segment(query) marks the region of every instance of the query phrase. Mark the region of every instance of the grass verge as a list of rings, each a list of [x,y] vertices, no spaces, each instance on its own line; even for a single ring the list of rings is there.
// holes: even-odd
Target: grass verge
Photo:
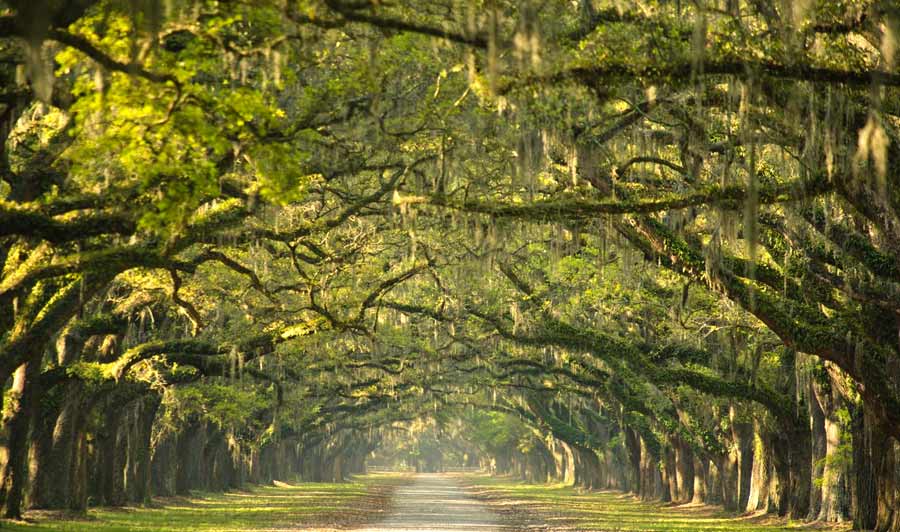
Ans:
[[[343,530],[378,520],[388,510],[393,489],[405,481],[403,474],[367,474],[343,483],[278,483],[274,486],[262,486],[226,493],[201,493],[191,497],[156,498],[152,507],[91,508],[85,516],[75,518],[51,512],[28,512],[25,521],[0,521],[0,529],[19,532],[69,531],[112,532],[137,531],[180,532],[187,531],[220,532],[233,532],[249,530],[276,531],[300,530],[311,531]]]
[[[700,505],[688,505],[674,506],[670,504],[642,502],[627,494],[608,491],[587,492],[561,484],[526,484],[509,478],[472,475],[465,478],[471,493],[481,500],[489,503],[494,510],[503,515],[507,522],[523,530],[584,531],[631,531],[654,532],[686,531],[697,532],[770,532],[790,530],[849,530],[848,526],[829,526],[795,523],[768,515],[751,515],[737,516],[724,512],[719,507]]]

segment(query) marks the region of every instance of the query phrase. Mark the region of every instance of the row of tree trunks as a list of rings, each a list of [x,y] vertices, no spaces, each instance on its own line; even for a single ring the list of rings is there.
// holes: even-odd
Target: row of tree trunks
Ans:
[[[606,488],[621,491],[626,491],[630,488],[629,467],[629,459],[627,451],[622,445],[616,447],[608,448],[603,457],[603,463],[608,472]]]
[[[736,511],[770,511],[795,517],[833,521],[843,519],[852,507],[857,526],[884,532],[895,532],[900,526],[897,496],[900,449],[872,412],[847,402],[828,381],[809,381],[802,388],[809,399],[809,427],[773,425],[770,419],[729,410],[732,443],[730,452],[715,457],[699,456],[685,439],[671,434],[661,445],[648,443],[638,431],[624,427],[623,447],[601,451],[556,439],[525,453],[516,450],[495,459],[500,472],[517,472],[528,480],[564,479],[587,489],[625,488],[648,500],[719,503]],[[309,480],[340,481],[364,469],[365,457],[373,446],[362,437],[337,435],[301,451],[296,444],[280,439],[255,450],[242,450],[232,437],[204,420],[161,431],[157,425],[161,397],[148,391],[117,387],[113,393],[87,393],[78,381],[66,381],[43,392],[40,404],[28,396],[28,389],[39,390],[27,364],[19,368],[11,391],[4,431],[8,439],[2,481],[7,511],[27,500],[29,507],[84,509],[89,499],[105,505],[144,504],[154,495],[188,494],[192,490],[228,490],[246,481],[264,483],[298,474]],[[592,445],[608,447],[611,431],[596,428]],[[843,410],[851,413],[850,435],[844,434]],[[852,470],[842,455],[853,449]],[[17,439],[26,442],[17,448]]]
[[[795,517],[805,517],[809,511],[813,458],[810,432],[804,427],[784,427],[769,430],[761,419],[746,413],[739,414],[732,408],[728,410],[732,425],[730,451],[720,455],[698,457],[690,444],[678,435],[670,435],[657,452],[655,445],[651,445],[635,430],[624,427],[624,445],[616,462],[630,464],[630,468],[613,475],[608,466],[612,451],[602,453],[577,445],[565,445],[573,458],[574,484],[587,488],[608,488],[613,483],[611,479],[617,478],[616,485],[630,490],[643,499],[678,502],[719,503],[732,511],[755,511],[774,512]],[[560,449],[549,449],[556,462],[556,478],[560,476],[564,455]],[[539,478],[543,473],[528,475],[526,463],[521,463],[523,479]],[[832,434],[833,447],[839,440]],[[603,430],[594,435],[603,437]]]
[[[518,470],[518,477],[527,482],[537,483],[548,482],[555,478],[557,467],[555,458],[547,446],[537,446],[528,452],[514,457],[513,462]]]
[[[687,442],[673,435],[657,455],[637,431],[625,427],[622,452],[616,463],[630,463],[630,468],[613,475],[609,466],[609,454],[552,439],[546,450],[548,461],[538,455],[501,457],[496,463],[507,465],[500,472],[515,470],[526,480],[541,481],[549,477],[568,480],[586,489],[608,488],[616,477],[618,487],[626,487],[643,499],[679,502],[718,503],[733,511],[770,512],[795,518],[833,522],[848,519],[850,510],[855,508],[854,519],[856,526],[883,532],[896,532],[900,523],[897,489],[900,476],[900,448],[873,414],[866,415],[865,409],[845,402],[836,390],[812,381],[808,388],[810,400],[815,401],[809,412],[810,427],[781,425],[759,417],[750,417],[752,422],[733,422],[738,416],[731,410],[733,443],[729,452],[711,459],[698,456]],[[852,413],[852,439],[843,433],[846,420],[841,419],[841,407]],[[851,449],[853,453],[851,469],[848,453]]]
[[[606,487],[602,477],[599,458],[594,450],[581,446],[575,445],[571,445],[575,460],[575,485],[587,489],[598,489]]]
[[[239,487],[249,480],[265,483],[295,477],[299,472],[300,459],[296,445],[286,441],[271,442],[254,451],[243,451],[233,438],[206,422],[197,421],[178,428],[163,429],[158,426],[161,396],[146,390],[119,386],[89,393],[79,380],[64,380],[41,395],[37,394],[40,358],[35,356],[35,365],[25,364],[18,369],[10,393],[2,433],[5,439],[0,474],[0,496],[6,517],[21,517],[23,508],[85,511],[89,503],[103,505],[148,504],[154,495],[188,494],[196,489],[220,491]],[[352,455],[346,469],[336,466],[337,474],[329,479],[341,479],[364,468],[365,450]],[[339,451],[330,464],[341,464],[345,459]]]
[[[692,501],[694,497],[694,479],[695,475],[694,462],[694,453],[689,444],[681,438],[676,436],[672,441],[672,447],[674,466],[675,481],[671,493],[671,500],[681,503],[686,503]]]

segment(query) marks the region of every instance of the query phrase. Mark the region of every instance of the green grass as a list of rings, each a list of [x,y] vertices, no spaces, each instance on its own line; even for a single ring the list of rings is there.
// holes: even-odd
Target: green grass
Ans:
[[[379,487],[401,482],[397,475],[365,475],[344,483],[303,483],[251,488],[245,491],[225,493],[206,493],[187,498],[158,499],[152,508],[98,508],[89,510],[86,517],[78,519],[61,519],[57,516],[38,513],[29,514],[26,519],[31,522],[2,521],[0,529],[25,532],[56,531],[118,532],[123,531],[158,531],[162,532],[183,531],[225,532],[249,530],[309,530],[318,527],[329,528],[337,523],[344,523],[376,518],[384,499],[374,495]]]
[[[550,529],[620,531],[692,531],[767,532],[804,529],[802,523],[793,524],[770,516],[733,516],[711,506],[676,506],[638,501],[633,496],[617,492],[585,492],[562,484],[548,485],[526,484],[506,478],[494,478],[486,476],[475,476],[469,479],[476,489],[498,504],[509,505],[513,503],[518,511],[523,510],[545,523]]]

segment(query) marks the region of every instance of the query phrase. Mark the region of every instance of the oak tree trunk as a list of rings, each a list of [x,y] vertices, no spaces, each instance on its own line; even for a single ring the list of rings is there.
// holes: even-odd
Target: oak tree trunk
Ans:
[[[7,518],[20,519],[28,477],[28,453],[32,427],[38,398],[38,393],[36,380],[40,373],[41,354],[39,352],[16,370],[12,386],[9,392],[9,402],[6,407],[6,417],[3,422],[3,431],[8,437],[6,462],[0,474],[0,502],[3,506],[3,515]]]

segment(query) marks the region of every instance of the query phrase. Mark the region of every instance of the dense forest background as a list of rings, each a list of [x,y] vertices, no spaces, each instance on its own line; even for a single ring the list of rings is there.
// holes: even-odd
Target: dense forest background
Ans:
[[[900,531],[900,24],[900,5],[890,0],[582,0],[578,1],[436,0],[425,2],[349,0],[5,0],[0,3],[0,377],[3,389],[0,501],[8,518],[28,508],[67,508],[147,502],[151,496],[230,488],[298,475],[307,480],[338,480],[363,469],[370,452],[418,435],[412,457],[439,443],[499,472],[631,491],[646,499],[718,503],[731,510],[763,510],[808,520],[852,520],[857,528]]]

